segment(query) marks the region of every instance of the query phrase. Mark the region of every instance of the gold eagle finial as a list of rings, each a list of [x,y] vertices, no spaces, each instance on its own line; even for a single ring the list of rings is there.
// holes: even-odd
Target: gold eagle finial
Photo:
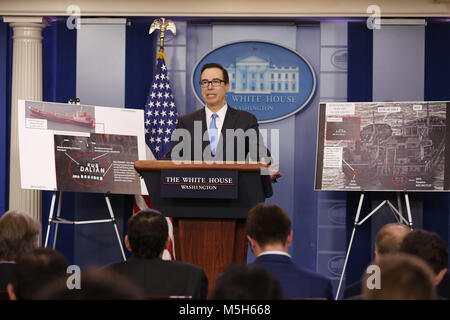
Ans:
[[[161,18],[155,19],[152,23],[150,27],[149,34],[150,34],[157,29],[161,30],[160,31],[160,50],[164,52],[164,42],[165,34],[167,30],[171,31],[175,36],[176,34],[176,28],[175,23],[171,20],[167,19],[167,20],[163,17]]]

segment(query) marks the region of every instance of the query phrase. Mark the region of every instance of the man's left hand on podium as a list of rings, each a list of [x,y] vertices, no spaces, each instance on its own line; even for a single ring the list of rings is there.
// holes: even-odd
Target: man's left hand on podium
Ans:
[[[268,169],[270,174],[270,178],[272,182],[277,182],[277,179],[281,177],[282,177],[282,173],[278,170],[279,164],[279,162],[276,163],[271,165],[270,165]]]
[[[279,162],[276,162],[276,163],[269,165],[267,168],[268,175],[270,175],[270,178],[272,182],[277,182],[277,179],[281,177],[282,177],[282,173],[279,170]],[[262,159],[261,157],[261,162],[266,163],[264,156]]]

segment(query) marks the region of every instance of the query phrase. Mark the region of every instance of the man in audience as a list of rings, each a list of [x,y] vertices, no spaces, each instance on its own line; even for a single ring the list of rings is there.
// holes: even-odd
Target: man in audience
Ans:
[[[256,259],[253,265],[261,266],[266,269],[279,280],[284,298],[325,298],[332,299],[332,290],[331,281],[322,275],[298,267],[292,260],[288,252],[288,249],[292,243],[293,233],[291,229],[291,220],[285,211],[277,205],[267,205],[260,203],[250,210],[247,218],[246,227],[247,237],[250,243],[251,249],[255,255]]]
[[[398,223],[390,223],[385,225],[381,228],[377,234],[375,241],[375,256],[374,260],[376,265],[383,255],[388,254],[395,253],[399,251],[402,242],[404,238],[411,230],[410,228],[405,225]],[[347,299],[357,297],[361,295],[361,288],[362,282],[358,281],[345,289],[344,294],[344,299]]]
[[[0,219],[0,291],[6,291],[7,284],[12,281],[12,274],[15,261],[20,256],[29,252],[38,246],[38,241],[40,230],[40,223],[26,213],[13,211],[7,211]]]
[[[380,267],[379,278],[379,284],[378,288],[374,286],[362,286],[364,300],[432,300],[437,299],[436,287],[434,283],[434,275],[432,270],[423,260],[411,255],[400,253],[383,255],[376,264]],[[364,283],[370,282],[371,274],[366,274],[363,280]]]
[[[450,299],[450,289],[448,285],[448,281],[442,281],[447,276],[447,265],[448,253],[445,242],[443,240],[437,233],[431,232],[424,230],[414,230],[405,237],[401,245],[400,250],[401,252],[413,255],[424,260],[431,268],[435,273],[434,282],[438,289],[438,293],[441,298]]]
[[[282,298],[281,288],[278,280],[264,268],[259,266],[239,265],[233,265],[221,275],[218,279],[211,295],[209,299],[216,300],[274,300]]]
[[[49,248],[38,248],[20,257],[16,262],[13,273],[12,282],[8,284],[7,289],[10,300],[29,300],[34,299],[37,293],[44,287],[56,279],[66,274],[68,263],[65,257],[59,252]]]
[[[80,280],[80,287],[69,289],[67,285],[67,277],[63,276],[51,284],[45,287],[36,297],[39,300],[140,300],[144,298],[142,291],[136,286],[123,277],[109,270],[92,268],[82,272]]]
[[[125,238],[126,247],[133,253],[133,257],[127,261],[115,263],[108,268],[123,276],[142,288],[146,296],[190,296],[194,299],[206,299],[208,282],[205,272],[199,267],[191,264],[175,261],[167,261],[160,259],[164,250],[169,244],[168,226],[165,218],[160,212],[150,209],[146,209],[139,212],[130,218],[128,222],[128,234]]]

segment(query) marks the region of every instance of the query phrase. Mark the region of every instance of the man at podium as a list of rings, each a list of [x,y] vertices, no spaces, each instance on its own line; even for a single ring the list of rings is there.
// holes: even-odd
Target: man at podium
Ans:
[[[245,161],[249,154],[250,160],[271,163],[270,152],[266,147],[260,134],[257,120],[255,116],[248,112],[235,109],[228,105],[226,101],[226,94],[230,88],[228,72],[218,63],[208,63],[203,66],[200,77],[200,83],[202,90],[202,96],[206,104],[205,107],[179,118],[176,128],[172,137],[172,147],[165,157],[166,160],[199,160],[228,161]],[[281,173],[271,166],[269,171],[272,181],[281,176]]]
[[[220,64],[210,63],[203,66],[199,81],[202,89],[202,95],[206,104],[204,108],[179,118],[172,136],[172,144],[164,159],[174,162],[160,161],[147,167],[144,163],[135,165],[138,171],[142,172],[154,204],[162,211],[174,218],[174,233],[177,246],[177,259],[201,266],[206,272],[211,290],[218,275],[231,263],[245,263],[247,255],[247,244],[245,236],[245,219],[250,208],[258,202],[262,202],[273,194],[271,182],[282,175],[274,168],[279,164],[271,164],[268,169],[258,164],[235,165],[234,162],[257,161],[271,163],[271,156],[260,134],[256,117],[250,113],[232,108],[226,101],[226,94],[230,88],[228,73]],[[176,178],[180,175],[179,170],[190,172],[202,171],[202,174],[216,174],[228,165],[227,175],[236,174],[235,182],[227,186],[221,184],[215,193],[207,193],[203,188],[200,192],[197,185],[182,190],[183,183],[172,181],[161,182],[162,177],[168,178],[172,173]],[[217,166],[210,170],[200,170],[192,160],[200,162],[207,161]]]

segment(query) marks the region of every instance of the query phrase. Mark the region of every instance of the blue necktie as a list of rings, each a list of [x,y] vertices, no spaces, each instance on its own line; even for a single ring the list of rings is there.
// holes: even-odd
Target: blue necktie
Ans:
[[[216,123],[216,118],[219,116],[215,113],[213,113],[209,129],[209,136],[211,149],[211,153],[214,157],[215,156],[218,143],[218,129]]]

